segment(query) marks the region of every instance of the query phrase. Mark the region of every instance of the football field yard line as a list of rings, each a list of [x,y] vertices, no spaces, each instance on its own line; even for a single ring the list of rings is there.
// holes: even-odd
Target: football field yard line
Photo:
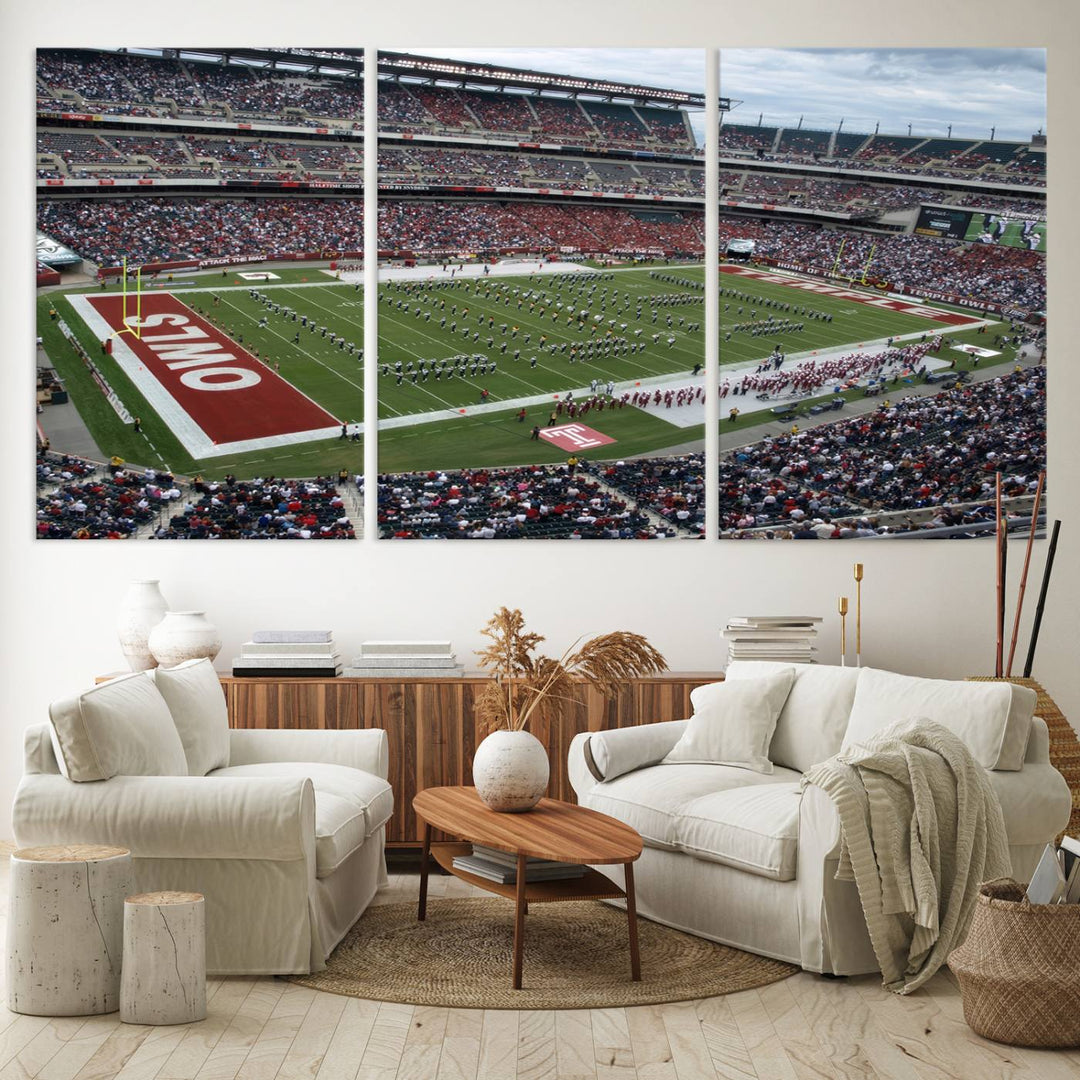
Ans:
[[[363,385],[355,382],[299,345],[289,339],[271,327],[268,321],[266,326],[260,328],[268,331],[275,336],[286,342],[289,346],[303,353],[326,370],[363,393]],[[222,301],[241,317],[259,326],[258,322],[253,315],[249,314],[227,300]]]

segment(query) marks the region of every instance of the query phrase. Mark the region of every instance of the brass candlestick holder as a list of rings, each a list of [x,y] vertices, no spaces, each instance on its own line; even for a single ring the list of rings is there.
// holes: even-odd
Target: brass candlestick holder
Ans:
[[[841,618],[841,666],[846,666],[846,617],[848,613],[848,597],[842,596],[838,598],[838,612]]]
[[[861,585],[863,578],[863,564],[859,563],[854,563],[854,578],[856,585],[856,666],[861,668]]]

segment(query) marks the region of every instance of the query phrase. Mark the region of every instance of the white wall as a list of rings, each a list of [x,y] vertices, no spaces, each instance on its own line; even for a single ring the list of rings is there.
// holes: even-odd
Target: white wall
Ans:
[[[864,562],[864,662],[907,672],[953,677],[993,671],[993,545],[981,542],[825,543],[392,543],[34,543],[31,524],[32,488],[32,289],[27,256],[33,233],[31,158],[33,139],[31,99],[33,47],[84,44],[210,42],[416,46],[536,43],[558,45],[1049,45],[1052,200],[1050,274],[1050,512],[1064,521],[1056,573],[1035,672],[1075,724],[1080,715],[1080,515],[1077,511],[1080,383],[1075,346],[1080,328],[1072,287],[1072,252],[1080,251],[1072,182],[1080,167],[1076,145],[1067,145],[1079,106],[1077,38],[1068,0],[1027,0],[1022,27],[1014,4],[994,0],[942,5],[929,0],[885,5],[872,2],[819,4],[772,0],[756,16],[740,4],[735,18],[713,0],[586,4],[565,1],[493,6],[411,0],[360,19],[358,5],[276,3],[215,5],[199,0],[179,7],[100,3],[81,8],[59,4],[0,18],[5,129],[20,133],[4,145],[15,170],[4,171],[4,252],[11,254],[3,293],[4,391],[0,396],[0,444],[6,477],[0,531],[0,644],[5,690],[0,710],[0,837],[10,833],[7,811],[20,770],[22,728],[45,718],[47,702],[122,664],[113,629],[116,606],[129,578],[157,577],[174,608],[205,607],[225,638],[224,662],[254,628],[282,625],[332,626],[347,655],[366,637],[449,636],[464,659],[479,642],[478,629],[499,604],[519,606],[558,651],[580,633],[625,628],[646,633],[677,670],[716,670],[723,657],[717,629],[732,614],[791,610],[826,615],[821,660],[838,653],[837,594],[851,594],[851,564]],[[1029,590],[1029,615],[1038,581]]]

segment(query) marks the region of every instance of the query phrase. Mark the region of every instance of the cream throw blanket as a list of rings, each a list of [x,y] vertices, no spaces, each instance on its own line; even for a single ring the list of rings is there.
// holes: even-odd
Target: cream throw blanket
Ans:
[[[841,822],[841,850],[836,879],[856,882],[873,947],[888,990],[909,994],[932,976],[967,935],[981,882],[1011,874],[1008,842],[999,802],[986,773],[956,736],[937,723],[921,719],[897,722],[870,739],[810,768],[801,781],[821,788],[835,804]]]

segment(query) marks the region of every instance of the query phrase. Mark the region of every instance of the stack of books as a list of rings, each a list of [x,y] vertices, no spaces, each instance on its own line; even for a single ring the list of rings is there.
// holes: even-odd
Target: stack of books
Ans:
[[[478,844],[472,844],[472,855],[457,855],[452,862],[454,867],[484,879],[504,884],[516,884],[517,870],[517,855]],[[527,861],[526,882],[576,879],[583,877],[588,867],[578,864],[570,864],[529,857]]]
[[[1059,848],[1051,844],[1047,845],[1027,888],[1027,899],[1032,904],[1080,903],[1080,841],[1068,836],[1063,836]]]
[[[449,641],[370,640],[362,643],[360,653],[345,671],[346,676],[367,678],[388,677],[408,679],[431,677],[435,678],[460,677],[463,673],[463,665],[457,663]]]
[[[233,676],[245,677],[336,677],[342,674],[341,656],[334,644],[332,631],[275,630],[255,632],[251,641],[243,643],[240,656],[232,661]]]
[[[814,644],[817,634],[816,624],[822,621],[820,616],[752,616],[731,618],[722,633],[728,642],[728,661],[742,660],[768,661],[798,664],[813,663]]]

